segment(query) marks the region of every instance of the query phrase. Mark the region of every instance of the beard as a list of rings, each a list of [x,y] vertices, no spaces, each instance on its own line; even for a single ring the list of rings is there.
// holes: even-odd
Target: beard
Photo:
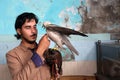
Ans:
[[[34,34],[29,37],[31,38],[21,37],[25,40],[24,41],[30,44],[34,44],[36,42],[37,34]],[[34,39],[30,39],[33,37],[36,37]]]
[[[36,40],[31,41],[26,39],[26,42],[32,44],[36,42]]]

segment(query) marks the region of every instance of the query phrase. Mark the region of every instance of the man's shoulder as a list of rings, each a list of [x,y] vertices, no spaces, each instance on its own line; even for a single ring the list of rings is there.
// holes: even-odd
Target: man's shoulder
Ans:
[[[16,53],[19,49],[20,46],[18,46],[8,51],[7,54],[12,54]]]

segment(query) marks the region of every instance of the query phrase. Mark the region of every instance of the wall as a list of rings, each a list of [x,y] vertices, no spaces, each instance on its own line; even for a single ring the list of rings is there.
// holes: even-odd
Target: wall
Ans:
[[[4,16],[0,16],[0,25],[1,23],[0,30],[0,34],[15,34],[14,25],[15,17],[24,12],[31,12],[35,13],[38,17],[39,18],[39,22],[38,26],[40,34],[44,34],[45,32],[45,30],[41,28],[42,23],[45,21],[49,21],[55,24],[61,25],[61,26],[73,29],[84,32],[85,33],[114,33],[112,32],[116,33],[120,32],[120,4],[120,0],[81,0],[65,0],[67,1],[61,0],[16,0],[11,0],[9,3],[9,0],[1,0],[0,3],[0,10],[2,10],[0,14]]]

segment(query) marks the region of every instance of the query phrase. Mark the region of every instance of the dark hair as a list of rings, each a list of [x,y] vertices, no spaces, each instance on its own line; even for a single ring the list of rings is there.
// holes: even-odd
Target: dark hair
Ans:
[[[16,18],[15,25],[15,29],[16,31],[19,27],[21,29],[22,26],[28,18],[29,22],[31,19],[35,19],[35,22],[38,23],[38,17],[33,13],[31,13],[25,12],[21,14]],[[15,34],[15,36],[17,39],[21,39],[21,34],[20,36],[17,32],[17,34]]]

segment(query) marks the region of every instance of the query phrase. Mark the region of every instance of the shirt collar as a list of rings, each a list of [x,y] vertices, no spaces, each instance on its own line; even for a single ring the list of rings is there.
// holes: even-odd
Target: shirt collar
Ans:
[[[36,44],[36,47],[32,49],[23,45],[24,44],[20,43],[20,47],[25,51],[30,50],[32,51],[36,50],[37,46],[37,42]]]

